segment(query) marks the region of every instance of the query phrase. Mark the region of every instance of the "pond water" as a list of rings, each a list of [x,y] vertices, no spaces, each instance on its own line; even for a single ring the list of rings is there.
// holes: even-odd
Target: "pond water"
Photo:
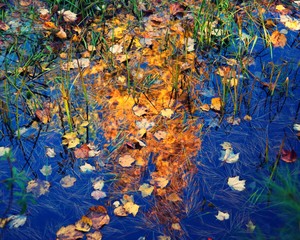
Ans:
[[[160,95],[153,90],[154,98],[149,94],[150,88],[162,90],[161,85],[165,69],[145,60],[138,64],[142,72],[151,72],[148,93],[134,86],[136,93],[145,92],[146,100],[141,93],[139,105],[124,97],[125,104],[121,105],[122,94],[132,91],[130,87],[111,81],[107,83],[115,86],[119,92],[113,92],[102,83],[107,80],[106,75],[96,76],[87,74],[82,78],[87,85],[88,107],[81,83],[81,72],[76,69],[61,75],[59,60],[52,62],[53,69],[46,74],[31,76],[31,85],[27,85],[21,75],[14,80],[18,86],[23,84],[28,86],[27,92],[38,92],[40,103],[34,98],[23,101],[16,90],[7,100],[5,82],[1,79],[1,104],[7,101],[12,111],[1,108],[1,130],[0,147],[10,147],[11,158],[3,156],[0,162],[1,185],[0,198],[1,218],[20,213],[20,196],[25,198],[27,204],[25,225],[15,228],[6,227],[0,230],[2,239],[56,239],[57,232],[61,227],[76,223],[82,216],[90,214],[92,206],[104,206],[110,219],[109,223],[100,229],[104,239],[169,239],[160,236],[168,236],[175,239],[290,239],[300,233],[298,224],[300,219],[299,202],[299,161],[288,163],[281,160],[282,150],[294,151],[300,155],[300,143],[294,125],[300,123],[299,31],[288,31],[286,46],[273,48],[266,47],[259,39],[248,58],[252,61],[245,71],[240,71],[238,64],[230,65],[228,60],[233,59],[241,41],[236,38],[236,45],[230,45],[220,51],[212,51],[207,54],[197,53],[197,63],[206,64],[209,80],[202,74],[191,89],[195,109],[190,112],[184,101],[173,105],[175,110],[170,117],[157,117],[149,105],[146,113],[139,116],[132,106],[146,105],[147,100],[160,99]],[[183,186],[173,187],[171,177],[167,179],[174,198],[164,197],[163,190],[154,173],[161,177],[157,164],[160,154],[173,158],[179,155],[189,163],[182,165],[173,160],[167,167],[163,168],[167,175],[169,169],[183,168],[178,181]],[[95,156],[77,157],[65,134],[76,130],[81,137],[79,146],[91,142],[95,148]],[[237,70],[238,95],[235,101],[234,87],[225,87],[222,92],[222,79],[216,70],[225,66]],[[114,204],[116,200],[126,205],[124,195],[132,196],[139,209],[136,215],[127,213],[125,217],[116,216]],[[136,164],[130,174],[120,167],[120,157],[126,154],[143,157],[142,163]],[[176,135],[165,144],[174,148],[163,146],[164,140],[151,142],[152,133],[170,128]],[[46,110],[45,103],[52,103],[56,111],[45,124],[33,109]],[[200,106],[211,103],[217,96],[227,100],[224,110],[203,110]],[[13,188],[6,188],[13,166],[26,176],[15,183]],[[101,189],[107,196],[98,200],[92,198],[93,184],[102,179],[105,185]],[[17,55],[3,50],[0,59],[2,66],[16,64]],[[228,178],[237,176],[245,182],[245,189],[238,192],[228,185]],[[71,100],[73,131],[68,126],[69,122],[64,113],[64,101],[68,96]],[[237,162],[231,163],[224,162],[226,150],[224,142],[230,143],[233,156],[239,153]],[[155,186],[154,193],[143,198],[138,187],[145,183]],[[133,128],[145,123],[139,122],[143,117],[164,127],[142,126],[135,135]],[[77,179],[73,186],[63,188],[61,179],[68,175]],[[35,44],[28,45],[28,38],[20,46],[24,49],[39,49],[38,39],[31,38]],[[39,186],[26,195],[26,184],[33,179]],[[229,218],[221,221],[216,218],[218,211],[229,214]],[[47,176],[40,171],[45,166],[52,166],[52,173]],[[81,167],[88,162],[94,169],[84,172]],[[107,77],[115,79],[120,70],[116,70]],[[69,96],[63,94],[64,83],[69,89]],[[42,180],[51,184],[49,190],[45,190]],[[132,122],[124,127],[125,116]],[[127,64],[128,69],[133,70],[138,66]],[[140,73],[138,69],[132,76],[138,78]],[[181,140],[179,147],[173,144],[177,139]],[[13,192],[22,192],[19,196],[12,197]],[[280,22],[278,30],[286,29]],[[238,102],[238,109],[234,112],[235,102]],[[89,122],[89,128],[84,125],[85,119]],[[68,143],[62,145],[62,139],[67,139]],[[272,84],[277,80],[277,85],[268,85],[271,79]],[[124,173],[131,183],[125,182]],[[159,77],[152,77],[156,70]],[[98,65],[99,58],[91,66]],[[64,77],[69,79],[69,83],[64,82]],[[114,123],[119,129],[114,132]],[[51,148],[55,154],[48,154]],[[275,186],[282,186],[285,192]],[[134,111],[133,117],[128,112]],[[133,54],[131,62],[135,61]],[[145,133],[139,133],[145,128]]]

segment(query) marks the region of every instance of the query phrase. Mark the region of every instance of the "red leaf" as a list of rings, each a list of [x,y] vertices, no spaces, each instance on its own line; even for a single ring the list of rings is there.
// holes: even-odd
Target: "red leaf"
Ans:
[[[281,160],[288,163],[292,163],[296,161],[297,159],[297,155],[295,151],[293,150],[289,151],[291,150],[288,150],[282,149],[281,154]]]

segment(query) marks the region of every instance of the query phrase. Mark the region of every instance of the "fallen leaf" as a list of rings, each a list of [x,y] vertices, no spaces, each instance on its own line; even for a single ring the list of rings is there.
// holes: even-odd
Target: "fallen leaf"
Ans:
[[[133,110],[134,114],[137,116],[142,116],[146,114],[147,114],[148,110],[148,108],[142,105],[135,105],[132,110]]]
[[[0,147],[0,157],[4,156],[4,155],[9,153],[10,152],[10,148],[8,147]]]
[[[126,211],[127,212],[130,214],[133,214],[131,215],[136,216],[137,212],[138,214],[139,207],[138,205],[132,202],[128,202],[124,204],[124,208]]]
[[[171,3],[170,6],[170,14],[173,15],[177,15],[175,14],[180,13],[184,12],[184,8],[181,4],[177,3]]]
[[[158,177],[154,179],[155,184],[159,187],[162,188],[166,187],[168,185],[169,181],[168,179],[162,177]]]
[[[216,215],[216,218],[221,221],[228,220],[230,216],[229,215],[227,212],[224,212],[218,211],[218,215]]]
[[[194,51],[195,40],[192,38],[188,38],[187,41],[187,51],[189,52]]]
[[[69,225],[65,227],[62,227],[57,231],[56,236],[57,237],[56,240],[60,240],[73,239],[73,240],[82,239],[84,236],[84,234],[76,229],[75,225]]]
[[[255,229],[256,227],[250,219],[249,221],[246,225],[247,229],[248,232],[252,233]]]
[[[58,14],[62,15],[65,22],[72,22],[76,21],[77,17],[77,14],[74,13],[69,10],[65,11],[63,8],[61,11],[58,11]]]
[[[98,200],[106,197],[107,196],[106,193],[100,190],[96,190],[92,192],[91,195],[95,200]]]
[[[7,24],[0,20],[0,30],[6,31],[10,28]]]
[[[66,33],[62,27],[61,26],[59,32],[56,33],[56,36],[61,39],[66,39],[67,38],[67,34]]]
[[[92,227],[95,229],[99,229],[110,222],[110,218],[105,207],[101,206],[93,206],[95,207],[90,207],[89,214],[88,212],[87,217],[91,219],[92,221]]]
[[[280,33],[277,29],[276,31],[274,31],[270,37],[270,40],[274,47],[281,47],[283,48],[286,44],[287,40],[284,34]]]
[[[212,98],[211,101],[211,109],[213,109],[217,111],[220,111],[222,106],[222,101],[220,97],[215,97],[217,98]]]
[[[30,5],[31,5],[32,1],[33,0],[20,0],[19,3],[21,6],[26,7]]]
[[[171,118],[172,114],[173,116],[174,111],[171,109],[164,109],[162,110],[161,111],[161,115],[168,118]]]
[[[172,226],[171,224],[172,229],[179,231],[183,230],[182,229],[179,223],[172,223]]]
[[[87,144],[81,144],[83,145],[79,148],[77,148],[74,150],[74,154],[76,158],[83,158],[81,159],[87,158],[89,157],[89,153],[90,149]]]
[[[54,148],[51,148],[47,147],[46,150],[46,155],[51,158],[54,158],[56,155]]]
[[[237,177],[230,177],[228,178],[228,182],[227,182],[230,187],[234,190],[238,191],[242,191],[245,190],[245,181],[247,180],[239,180],[239,176],[235,176]]]
[[[293,127],[294,130],[296,131],[300,131],[300,124],[294,124]],[[1,153],[0,155],[1,157]]]
[[[94,231],[96,232],[86,234],[87,240],[102,240],[102,234],[98,231]]]
[[[131,166],[135,161],[136,160],[132,157],[130,156],[132,155],[125,155],[119,158],[119,164],[123,167],[131,167]]]
[[[43,25],[43,29],[48,30],[50,30],[57,29],[56,25],[52,22],[48,21],[46,22],[44,22]]]
[[[297,155],[295,151],[293,149],[291,150],[282,149],[281,154],[281,160],[288,163],[292,163],[296,161],[297,159]]]
[[[91,228],[92,224],[92,220],[89,218],[85,216],[81,216],[83,217],[78,221],[75,224],[75,229],[82,232],[89,232]]]
[[[123,50],[123,46],[122,46],[118,44],[114,45],[113,46],[109,48],[109,51],[113,53],[113,54],[117,54],[122,52]]]
[[[200,109],[204,111],[209,111],[210,109],[210,108],[209,104],[204,104],[200,106]]]
[[[67,188],[72,187],[76,181],[76,178],[72,177],[69,175],[66,176],[60,180],[60,185],[61,183],[62,187]]]
[[[179,197],[177,193],[171,193],[171,194],[167,196],[167,200],[174,202],[181,201],[182,201],[182,198]]]
[[[142,184],[139,188],[139,191],[141,191],[142,197],[146,197],[151,195],[154,189],[154,187],[146,183]]]
[[[163,131],[158,131],[154,133],[154,137],[159,141],[165,139],[167,135],[167,132]]]
[[[44,165],[40,171],[44,176],[48,176],[51,175],[52,171],[52,169],[51,165]]]
[[[233,149],[226,149],[224,152],[222,149],[221,154],[221,158],[220,156],[219,160],[229,163],[234,163],[238,161],[239,159],[239,154],[241,153],[234,154],[232,150]]]
[[[80,168],[81,172],[86,173],[87,172],[91,172],[95,170],[95,169],[96,168],[88,163],[83,164],[85,165],[80,166]]]
[[[50,183],[48,181],[38,180],[40,179],[36,179],[28,182],[26,189],[27,193],[34,193],[32,194],[36,197],[40,197],[40,196],[45,194],[49,191]]]
[[[128,216],[128,214],[123,206],[119,206],[114,209],[114,214],[117,216],[123,217]]]
[[[102,189],[104,186],[104,182],[101,178],[100,180],[96,179],[97,180],[93,181],[93,185],[92,183],[94,189],[97,190],[102,190]]]
[[[68,148],[73,148],[77,146],[80,142],[80,141],[77,137],[77,133],[75,132],[68,132],[70,133],[66,133],[63,137],[64,138],[62,142],[63,145],[68,145]]]
[[[155,123],[154,122],[150,122],[146,119],[145,118],[140,121],[136,121],[136,126],[140,129],[144,129],[149,130],[155,126]]]

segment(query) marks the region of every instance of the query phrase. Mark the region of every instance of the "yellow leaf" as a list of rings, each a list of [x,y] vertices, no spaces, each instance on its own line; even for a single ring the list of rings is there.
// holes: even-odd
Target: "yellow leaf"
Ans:
[[[162,110],[161,111],[161,115],[168,118],[171,118],[172,114],[173,116],[174,111],[170,109],[164,109]]]
[[[281,33],[277,30],[273,32],[270,38],[271,43],[275,46],[273,47],[281,47],[283,48],[286,44],[287,40],[284,34]]]
[[[125,155],[119,158],[119,164],[123,167],[131,167],[132,163],[136,162],[134,161],[136,160],[132,157],[130,156],[132,155]]]
[[[81,216],[83,217],[78,221],[75,224],[75,229],[79,231],[86,232],[88,232],[91,228],[92,224],[92,220],[89,218],[85,216]]]
[[[165,178],[161,177],[158,177],[154,179],[154,180],[158,187],[163,188],[167,186],[169,182],[170,181]]]
[[[140,190],[142,194],[142,197],[146,197],[152,194],[152,193],[154,189],[154,187],[146,183],[142,184],[139,188],[139,192]]]
[[[124,208],[126,211],[127,212],[133,215],[133,216],[137,216],[135,215],[137,214],[139,209],[139,205],[136,204],[132,202],[128,202],[124,204]]]
[[[220,97],[215,97],[217,98],[212,98],[211,101],[211,109],[213,109],[217,111],[220,111],[221,109],[221,104],[222,102]]]
[[[128,214],[123,206],[119,206],[114,209],[114,213],[116,216],[120,216],[123,217],[128,215]]]
[[[167,199],[170,201],[174,202],[178,201],[182,201],[182,200],[178,195],[177,193],[171,193],[171,194],[167,196]]]

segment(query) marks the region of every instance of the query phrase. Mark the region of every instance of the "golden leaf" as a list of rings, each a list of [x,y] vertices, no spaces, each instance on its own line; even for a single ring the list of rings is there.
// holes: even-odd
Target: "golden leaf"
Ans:
[[[215,97],[217,98],[212,98],[211,101],[211,109],[213,109],[217,111],[220,111],[221,109],[222,103],[221,105],[222,101],[220,97]]]
[[[178,195],[177,193],[171,193],[171,194],[167,196],[167,199],[170,201],[174,202],[178,201],[182,201],[182,200]]]
[[[281,33],[277,30],[273,32],[270,38],[270,40],[274,47],[281,47],[283,48],[286,44],[287,40],[284,34]]]
[[[131,167],[132,163],[136,162],[135,161],[135,160],[132,156],[127,154],[128,155],[125,155],[119,158],[119,164],[123,167]]]
[[[146,183],[142,184],[139,188],[139,191],[141,191],[142,197],[146,197],[152,194],[152,193],[154,189],[154,187]]]
[[[124,204],[124,208],[126,211],[127,212],[133,215],[133,216],[137,216],[135,215],[137,214],[139,209],[139,205],[136,204],[132,202],[128,202]]]
[[[85,216],[81,216],[83,217],[78,221],[75,224],[75,229],[79,231],[86,232],[88,232],[91,228],[92,224],[92,220],[89,218]]]
[[[161,111],[161,115],[168,118],[171,118],[172,114],[173,116],[174,111],[171,109],[164,109],[162,110]]]

